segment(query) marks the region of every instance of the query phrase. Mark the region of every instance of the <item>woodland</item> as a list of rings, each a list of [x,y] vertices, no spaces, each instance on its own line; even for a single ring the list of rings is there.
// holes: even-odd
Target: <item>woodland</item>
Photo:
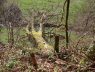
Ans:
[[[0,72],[95,72],[95,23],[95,0],[0,0]]]

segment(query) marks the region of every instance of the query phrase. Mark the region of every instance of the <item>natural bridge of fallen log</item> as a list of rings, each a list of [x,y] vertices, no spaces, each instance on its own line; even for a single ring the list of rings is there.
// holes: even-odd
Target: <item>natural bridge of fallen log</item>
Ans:
[[[49,43],[46,42],[42,36],[42,25],[44,24],[40,23],[40,26],[39,31],[36,31],[34,25],[33,21],[32,23],[27,25],[27,27],[25,29],[27,34],[33,35],[32,36],[35,40],[39,49],[40,49],[42,53],[47,54],[53,53],[54,51],[53,45],[52,47]],[[28,30],[29,26],[30,25],[31,25],[32,30],[30,31]]]

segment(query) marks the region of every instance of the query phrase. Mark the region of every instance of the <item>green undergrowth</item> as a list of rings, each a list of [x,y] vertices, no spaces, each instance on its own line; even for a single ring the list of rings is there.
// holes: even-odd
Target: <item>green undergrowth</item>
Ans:
[[[18,28],[14,28],[14,39],[16,43],[15,42],[16,45],[27,46],[31,44],[28,40],[28,38],[25,32],[26,31],[22,29],[18,30]],[[7,43],[8,43],[8,30],[6,28],[2,28],[0,34],[0,42]],[[23,37],[24,37],[24,38],[23,39]]]

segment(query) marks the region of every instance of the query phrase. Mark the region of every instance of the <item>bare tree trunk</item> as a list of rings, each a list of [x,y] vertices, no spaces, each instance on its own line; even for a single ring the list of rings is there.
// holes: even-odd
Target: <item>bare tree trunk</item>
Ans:
[[[66,17],[66,26],[65,24],[66,30],[66,47],[68,48],[69,39],[68,36],[68,22],[69,10],[70,0],[67,0],[67,4]]]
[[[58,54],[59,50],[59,36],[57,34],[55,37],[55,50]]]
[[[10,44],[10,48],[12,48],[14,43],[14,38],[13,27],[10,22],[9,24],[8,31],[9,29],[8,37],[8,41]]]

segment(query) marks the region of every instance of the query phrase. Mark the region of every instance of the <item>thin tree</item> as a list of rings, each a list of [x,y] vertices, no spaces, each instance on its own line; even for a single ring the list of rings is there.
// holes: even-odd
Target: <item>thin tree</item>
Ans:
[[[66,33],[66,47],[68,48],[69,39],[68,36],[68,20],[69,12],[70,0],[67,0],[67,4],[66,15],[66,23],[65,21],[66,25],[65,23]]]

